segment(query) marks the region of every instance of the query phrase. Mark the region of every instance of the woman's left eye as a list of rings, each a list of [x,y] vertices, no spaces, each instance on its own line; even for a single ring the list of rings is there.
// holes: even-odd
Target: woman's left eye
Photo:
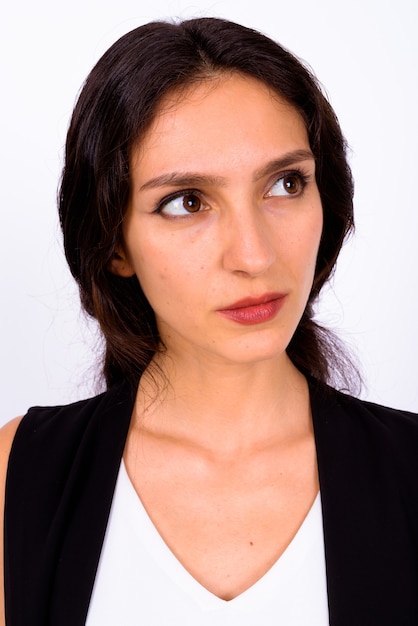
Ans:
[[[300,173],[293,172],[281,176],[273,185],[269,190],[267,194],[268,197],[275,196],[296,196],[302,193],[306,185],[306,177]]]
[[[205,208],[203,202],[197,193],[191,192],[182,193],[165,199],[159,204],[157,211],[161,214],[171,217],[184,216],[199,212],[200,211]]]

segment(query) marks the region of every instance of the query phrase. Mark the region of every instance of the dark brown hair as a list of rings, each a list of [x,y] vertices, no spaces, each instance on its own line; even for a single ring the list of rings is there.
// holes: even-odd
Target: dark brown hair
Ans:
[[[237,72],[259,79],[295,107],[303,115],[316,163],[316,176],[323,207],[324,224],[314,282],[307,307],[288,348],[289,357],[303,373],[324,382],[332,381],[332,372],[339,371],[341,380],[349,382],[351,370],[344,360],[340,346],[332,334],[318,326],[313,319],[313,303],[332,272],[344,239],[353,227],[353,183],[346,157],[346,143],[335,115],[313,75],[291,54],[276,43],[258,32],[221,19],[201,18],[177,23],[155,22],[144,25],[123,36],[103,55],[86,80],[74,110],[67,138],[64,167],[59,197],[59,211],[67,261],[78,284],[84,309],[99,322],[105,341],[103,375],[108,386],[121,380],[129,380],[135,385],[161,345],[153,312],[136,277],[122,279],[109,271],[109,264],[122,240],[121,228],[129,194],[129,158],[132,147],[140,141],[153,119],[161,99],[169,93],[189,86],[195,82],[227,72]]]

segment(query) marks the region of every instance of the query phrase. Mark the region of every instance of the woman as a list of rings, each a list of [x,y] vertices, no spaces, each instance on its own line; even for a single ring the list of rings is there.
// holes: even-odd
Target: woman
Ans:
[[[35,408],[2,432],[3,476],[10,452],[5,501],[5,571],[6,623],[11,625],[146,624],[416,624],[418,620],[418,505],[417,416],[361,402],[326,385],[348,386],[352,374],[333,338],[313,322],[313,304],[332,271],[344,239],[352,228],[352,182],[338,121],[311,74],[290,54],[260,34],[220,19],[195,19],[178,24],[154,23],[138,28],[116,42],[93,69],[82,90],[69,127],[59,205],[66,255],[87,312],[99,321],[105,343],[103,374],[108,390],[97,397],[65,407]]]

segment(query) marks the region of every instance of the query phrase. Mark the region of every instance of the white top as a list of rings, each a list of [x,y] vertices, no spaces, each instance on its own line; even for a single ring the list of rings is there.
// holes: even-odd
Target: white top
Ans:
[[[146,512],[129,478],[122,461],[119,473],[106,534],[87,619],[86,626],[277,626],[324,626],[329,625],[321,505],[319,495],[293,540],[272,568],[250,588],[232,600],[225,601],[211,593],[191,576],[165,544]]]

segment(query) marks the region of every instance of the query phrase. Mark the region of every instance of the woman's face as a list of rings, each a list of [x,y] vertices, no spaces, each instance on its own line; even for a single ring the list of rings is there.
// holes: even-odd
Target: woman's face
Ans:
[[[272,94],[264,84],[248,77],[234,75],[193,87],[183,97],[166,99],[140,146],[133,151],[131,165],[131,194],[124,226],[124,249],[113,263],[113,271],[126,276],[135,273],[155,313],[160,335],[170,355],[180,358],[248,363],[267,359],[284,358],[284,352],[301,318],[311,289],[322,228],[322,207],[315,179],[315,164],[304,123],[296,109]]]

